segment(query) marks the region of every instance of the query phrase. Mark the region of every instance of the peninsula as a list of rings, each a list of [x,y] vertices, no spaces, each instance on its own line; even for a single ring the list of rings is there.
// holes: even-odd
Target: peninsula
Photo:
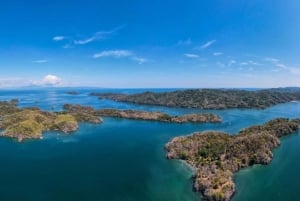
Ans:
[[[252,91],[233,89],[199,89],[179,90],[171,92],[157,93],[151,92],[147,92],[135,94],[125,94],[103,93],[91,93],[90,95],[99,97],[99,99],[108,99],[116,101],[133,103],[137,104],[156,105],[171,107],[191,108],[210,109],[249,108],[264,109],[271,106],[283,103],[300,100],[300,92],[299,88],[278,88],[274,89],[269,89]]]
[[[166,144],[165,148],[167,152],[166,158],[171,159],[180,159],[185,161],[190,165],[195,168],[196,172],[194,176],[194,190],[202,193],[204,200],[215,201],[230,201],[235,192],[235,185],[232,178],[234,173],[243,168],[256,164],[269,164],[273,158],[272,150],[280,145],[280,137],[288,135],[299,130],[300,119],[290,119],[278,118],[259,126],[254,126],[241,130],[237,135],[230,135],[226,133],[214,131],[210,131],[199,133],[195,133],[191,135],[182,137],[176,137]]]
[[[208,113],[189,114],[178,116],[172,116],[168,114],[160,112],[152,112],[133,110],[129,110],[107,109],[99,109],[97,110],[91,107],[87,106],[76,105],[68,104],[64,104],[63,109],[76,116],[76,112],[81,114],[84,113],[91,114],[91,116],[113,117],[118,118],[122,118],[139,120],[158,121],[162,122],[185,123],[219,123],[223,121],[220,116],[214,114]]]

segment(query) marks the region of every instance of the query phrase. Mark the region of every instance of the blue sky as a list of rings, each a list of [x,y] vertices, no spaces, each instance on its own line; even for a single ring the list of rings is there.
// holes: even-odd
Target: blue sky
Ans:
[[[214,0],[206,1],[192,0],[188,1],[172,0],[130,0],[124,1],[118,0],[78,0],[74,1],[66,0],[39,1],[33,0],[2,0],[0,4],[0,88],[34,85],[41,86],[90,86],[120,88],[189,87],[261,87],[300,86],[300,2],[296,0],[283,1],[279,0]]]

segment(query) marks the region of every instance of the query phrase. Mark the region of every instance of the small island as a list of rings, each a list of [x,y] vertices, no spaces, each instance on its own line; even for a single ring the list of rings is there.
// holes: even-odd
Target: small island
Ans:
[[[280,145],[280,137],[288,135],[299,130],[300,119],[292,119],[278,118],[259,126],[254,126],[241,130],[237,135],[230,135],[226,133],[215,131],[210,131],[199,133],[195,133],[188,136],[176,137],[166,144],[165,148],[167,152],[166,158],[171,159],[179,159],[186,162],[196,170],[194,177],[194,190],[202,193],[204,200],[213,201],[230,201],[235,192],[235,185],[232,178],[234,173],[243,168],[256,164],[261,164],[265,165],[271,162],[273,155],[272,150]]]
[[[127,102],[136,104],[157,105],[171,107],[189,108],[212,109],[216,109],[220,110],[234,108],[249,109],[253,108],[258,109],[264,109],[279,104],[294,101],[300,101],[300,88],[276,88],[274,89],[268,89],[251,91],[236,89],[198,89],[180,90],[169,92],[158,93],[152,92],[148,92],[133,94],[96,93],[91,93],[90,96],[96,96],[100,99],[108,99],[121,102]]]

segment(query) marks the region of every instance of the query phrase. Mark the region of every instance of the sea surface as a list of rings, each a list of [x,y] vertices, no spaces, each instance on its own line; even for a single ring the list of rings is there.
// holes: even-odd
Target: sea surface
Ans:
[[[260,124],[277,117],[300,117],[300,102],[279,105],[263,110],[243,110],[235,109],[219,111],[204,111],[217,113],[223,118],[224,122],[220,124],[175,124],[108,118],[104,118],[104,123],[99,125],[81,124],[79,130],[72,134],[66,135],[55,132],[46,132],[43,140],[28,140],[22,143],[6,138],[0,138],[0,200],[7,201],[100,201],[195,201],[200,200],[200,195],[192,191],[192,170],[183,163],[179,161],[165,159],[164,145],[175,136],[187,135],[193,132],[207,130],[220,130],[235,134],[242,128],[256,124]],[[282,145],[275,150],[274,160],[267,166],[258,165],[244,169],[235,175],[234,179],[237,185],[237,192],[233,200],[238,201],[300,201],[300,136],[298,132],[282,139]],[[136,105],[116,102],[107,100],[99,100],[95,97],[89,96],[89,92],[118,92],[131,93],[147,91],[143,89],[75,89],[81,94],[77,95],[66,94],[67,89],[50,89],[39,90],[0,90],[0,100],[8,100],[15,98],[20,100],[20,107],[38,106],[45,110],[54,111],[61,111],[63,103],[69,103],[87,105],[97,108],[107,108],[130,109],[165,112],[174,115],[193,113],[203,111],[195,109],[186,109]],[[152,89],[152,91],[169,91],[173,89],[158,90]]]

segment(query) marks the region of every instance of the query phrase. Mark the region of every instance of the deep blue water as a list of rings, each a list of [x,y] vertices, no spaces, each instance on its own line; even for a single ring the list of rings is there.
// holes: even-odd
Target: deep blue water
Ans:
[[[225,121],[221,124],[174,124],[118,119],[104,118],[104,123],[99,125],[81,124],[79,131],[69,135],[65,135],[53,132],[45,133],[44,140],[31,140],[21,143],[5,138],[0,138],[0,200],[15,200],[46,201],[50,200],[75,201],[79,200],[112,201],[192,201],[200,200],[200,196],[192,191],[192,171],[180,161],[170,161],[165,159],[164,144],[169,141],[172,137],[189,134],[196,131],[211,130],[222,130],[234,134],[242,128],[256,124],[260,124],[277,117],[300,117],[300,103],[287,103],[264,110],[242,110],[206,111],[204,112],[214,112],[222,116]],[[275,150],[275,156],[273,162],[268,166],[256,166],[242,170],[234,177],[237,184],[237,193],[233,201],[252,201],[256,200],[271,201],[291,201],[300,200],[299,196],[300,162],[299,158],[300,148],[300,135],[296,134],[282,139],[282,146]],[[145,106],[121,103],[107,100],[99,100],[95,97],[87,96],[91,92],[120,92],[131,93],[145,91],[141,89],[137,90],[97,89],[78,89],[79,95],[71,95],[65,94],[63,89],[49,89],[45,90],[22,90],[0,91],[0,100],[8,100],[14,98],[20,99],[20,107],[39,106],[46,110],[60,110],[63,103],[74,103],[92,106],[98,108],[107,108],[134,109],[152,111],[162,111],[173,115],[200,112],[204,111],[193,109],[178,109],[154,106]]]

